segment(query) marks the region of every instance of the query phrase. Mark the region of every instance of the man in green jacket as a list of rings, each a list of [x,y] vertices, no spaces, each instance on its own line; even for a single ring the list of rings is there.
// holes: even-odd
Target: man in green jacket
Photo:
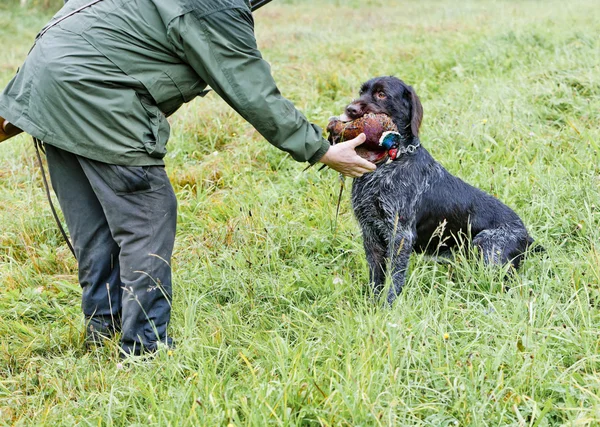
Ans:
[[[315,163],[319,161],[346,175],[359,176],[376,168],[355,154],[354,147],[363,142],[361,138],[331,147],[322,135],[322,130],[309,122],[277,89],[268,64],[257,49],[250,6],[243,0],[95,0],[70,0],[40,33],[25,62],[0,96],[0,116],[45,143],[50,176],[72,238],[78,263],[87,340],[95,342],[120,330],[123,355],[155,351],[160,344],[173,345],[167,333],[171,307],[171,258],[176,228],[176,199],[165,172],[163,159],[170,130],[167,118],[183,104],[204,94],[208,85],[277,148],[287,152],[297,161]]]

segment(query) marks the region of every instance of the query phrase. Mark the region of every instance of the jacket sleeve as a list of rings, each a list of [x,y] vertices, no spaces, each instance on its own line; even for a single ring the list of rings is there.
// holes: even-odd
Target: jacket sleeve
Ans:
[[[237,8],[223,10],[206,15],[197,15],[192,11],[175,19],[169,26],[169,38],[182,60],[189,64],[208,85],[272,144],[278,148],[289,153],[297,161],[317,162],[329,148],[329,144],[322,136],[322,129],[312,124],[296,109],[292,103],[281,95],[271,74],[270,66],[262,57],[257,47],[254,32],[252,15],[248,9]]]

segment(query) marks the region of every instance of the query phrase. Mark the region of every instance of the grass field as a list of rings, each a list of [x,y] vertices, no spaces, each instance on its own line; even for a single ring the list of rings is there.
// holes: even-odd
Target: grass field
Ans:
[[[119,363],[117,341],[103,349],[85,351],[76,266],[52,219],[30,141],[25,136],[0,145],[0,425],[289,426],[377,426],[400,425],[459,426],[571,426],[600,425],[600,15],[598,0],[548,1],[403,1],[277,0],[255,14],[257,38],[283,93],[314,122],[322,126],[354,97],[364,79],[393,73],[415,87],[424,105],[423,144],[451,172],[500,198],[519,213],[533,236],[548,249],[546,256],[530,256],[510,290],[504,293],[501,275],[459,257],[448,267],[414,255],[406,287],[392,310],[372,304],[365,286],[368,278],[359,230],[345,193],[336,232],[334,226],[338,179],[333,171],[302,170],[304,166],[269,145],[214,94],[186,105],[174,116],[167,168],[179,200],[179,225],[174,257],[174,312],[171,331],[179,347],[152,360]],[[52,16],[52,6],[23,9],[5,0],[0,5],[0,87],[7,83],[27,53],[36,32]]]

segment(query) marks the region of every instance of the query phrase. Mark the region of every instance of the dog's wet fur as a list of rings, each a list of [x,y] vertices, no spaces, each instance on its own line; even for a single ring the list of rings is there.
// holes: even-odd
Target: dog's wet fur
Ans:
[[[386,274],[390,273],[392,285],[387,296],[387,303],[392,304],[404,286],[410,254],[415,250],[434,256],[447,256],[452,249],[463,242],[477,248],[486,264],[511,265],[510,269],[519,267],[525,252],[533,242],[520,218],[514,211],[494,197],[468,184],[451,174],[434,159],[422,145],[412,153],[404,153],[395,160],[380,164],[375,171],[354,179],[352,190],[352,204],[355,215],[361,227],[374,295],[379,297],[385,285]],[[419,144],[419,130],[423,115],[421,103],[413,88],[394,76],[373,78],[362,85],[360,97],[347,106],[345,114],[353,120],[367,113],[384,113],[390,116],[398,128],[404,147]]]

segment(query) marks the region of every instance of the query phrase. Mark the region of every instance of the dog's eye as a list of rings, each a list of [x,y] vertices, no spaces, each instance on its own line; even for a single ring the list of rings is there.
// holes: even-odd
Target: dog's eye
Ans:
[[[376,98],[381,100],[386,99],[386,94],[384,92],[380,91],[379,91],[377,92],[376,92],[375,96]]]

